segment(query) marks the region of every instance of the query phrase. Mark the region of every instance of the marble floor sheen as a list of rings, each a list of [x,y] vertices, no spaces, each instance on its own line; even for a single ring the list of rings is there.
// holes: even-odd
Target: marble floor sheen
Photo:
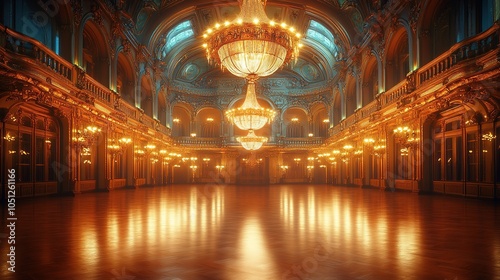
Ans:
[[[456,197],[319,185],[226,186],[220,185],[175,185],[161,187],[119,190],[107,193],[88,193],[72,197],[47,197],[17,200],[15,238],[15,274],[7,270],[8,251],[7,206],[2,204],[2,229],[0,239],[1,279],[171,279],[290,279],[500,279],[500,204],[493,201]]]

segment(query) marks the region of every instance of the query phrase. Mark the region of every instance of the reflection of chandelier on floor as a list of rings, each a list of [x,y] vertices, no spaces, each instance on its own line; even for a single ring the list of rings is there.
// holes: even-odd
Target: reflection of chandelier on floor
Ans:
[[[247,79],[247,91],[244,103],[241,107],[229,110],[225,113],[229,120],[242,130],[249,130],[249,135],[236,138],[246,149],[255,150],[261,147],[263,143],[267,141],[267,137],[256,136],[253,130],[261,128],[272,120],[275,114],[274,110],[262,108],[257,101],[255,90],[255,81],[260,77],[269,76],[293,58],[297,58],[300,46],[298,42],[301,36],[294,28],[284,23],[279,24],[268,19],[264,9],[266,1],[258,0],[241,0],[241,10],[239,16],[232,22],[227,21],[222,24],[217,23],[213,28],[209,28],[203,35],[205,41],[204,46],[206,50],[208,60],[230,71],[233,75]]]
[[[265,142],[267,142],[268,138],[263,136],[257,136],[254,132],[253,130],[249,130],[249,131],[247,136],[241,136],[236,138],[237,141],[241,143],[243,147],[247,150],[256,150],[260,149]]]

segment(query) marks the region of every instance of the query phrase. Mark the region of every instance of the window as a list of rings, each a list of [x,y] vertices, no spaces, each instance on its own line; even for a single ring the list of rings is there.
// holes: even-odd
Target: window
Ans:
[[[125,178],[125,167],[126,167],[124,163],[127,161],[124,160],[125,155],[121,153],[117,153],[119,154],[115,155],[114,162],[114,178],[118,179],[123,178]]]
[[[287,129],[287,137],[295,138],[299,138],[304,137],[304,128],[300,122],[296,121],[292,121],[288,124]]]
[[[477,134],[475,133],[468,133],[467,136],[467,148],[466,152],[467,156],[467,181],[473,182],[477,182],[479,178],[478,177],[478,155]]]
[[[481,136],[481,148],[479,152],[481,163],[481,167],[479,170],[480,181],[485,182],[492,183],[494,180],[494,163],[493,165],[494,159],[494,145],[496,138],[493,133],[492,129],[484,129]]]
[[[54,51],[58,56],[60,53],[60,42],[59,31],[56,31],[56,32],[54,40]]]
[[[23,112],[21,116],[18,118],[11,115],[6,124],[6,134],[3,140],[6,148],[6,154],[5,158],[7,169],[13,168],[16,169],[16,177],[18,181],[23,183],[34,182],[42,182],[57,181],[57,176],[56,171],[53,167],[59,162],[57,152],[58,144],[58,127],[53,118],[39,114],[31,114],[27,112]]]
[[[188,20],[183,22],[179,24],[171,30],[168,33],[166,37],[166,44],[163,51],[162,57],[165,57],[173,48],[181,43],[186,40],[193,37],[194,35],[194,30],[193,32],[191,21]]]
[[[395,154],[396,152],[396,178],[399,179],[403,179],[405,180],[412,179],[412,170],[410,161],[409,157],[411,156],[410,154],[412,151],[407,147],[399,143],[396,143],[395,148],[396,146]]]
[[[80,152],[80,178],[82,181],[89,180],[95,180],[96,178],[96,174],[95,170],[96,166],[96,146],[94,143],[92,146],[88,147],[81,147]]]
[[[212,138],[219,137],[219,124],[212,120],[207,120],[202,123],[201,133],[201,137],[205,137]]]
[[[442,180],[442,154],[441,150],[442,148],[441,139],[436,139],[434,142],[434,151],[433,156],[434,154],[433,163],[433,179],[437,181]]]
[[[315,48],[322,52],[324,56],[328,58],[333,57],[338,58],[339,56],[338,47],[336,46],[333,34],[323,25],[315,20],[311,20],[309,27],[306,32],[305,42],[311,44]],[[329,61],[332,66],[334,61]]]

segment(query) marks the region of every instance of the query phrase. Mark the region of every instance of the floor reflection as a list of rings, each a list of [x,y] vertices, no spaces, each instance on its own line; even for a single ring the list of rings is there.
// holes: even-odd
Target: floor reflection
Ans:
[[[0,275],[2,279],[349,279],[353,278],[374,279],[491,279],[500,277],[500,206],[493,202],[442,196],[421,196],[411,193],[397,193],[319,185],[235,186],[195,185],[180,185],[103,193],[85,194],[72,198],[66,197],[27,199],[18,201],[16,236],[16,274],[9,273],[5,264]],[[6,239],[0,238],[2,245],[0,251],[4,264],[9,253]],[[2,227],[6,228],[5,206],[2,211]]]

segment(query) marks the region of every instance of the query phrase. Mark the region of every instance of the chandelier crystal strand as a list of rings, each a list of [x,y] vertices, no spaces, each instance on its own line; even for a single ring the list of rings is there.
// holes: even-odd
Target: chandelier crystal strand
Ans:
[[[276,112],[273,110],[261,107],[257,100],[255,89],[255,79],[248,79],[246,96],[244,102],[240,107],[231,109],[226,111],[226,115],[230,122],[234,123],[239,129],[246,130],[256,130],[262,128],[266,123],[270,123],[274,118]]]
[[[236,138],[237,141],[241,143],[243,147],[247,150],[257,150],[261,148],[264,143],[268,141],[268,138],[263,136],[257,136],[254,132],[254,130],[249,130],[248,135],[246,136],[241,136]]]

